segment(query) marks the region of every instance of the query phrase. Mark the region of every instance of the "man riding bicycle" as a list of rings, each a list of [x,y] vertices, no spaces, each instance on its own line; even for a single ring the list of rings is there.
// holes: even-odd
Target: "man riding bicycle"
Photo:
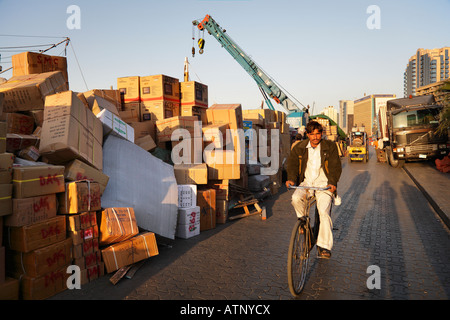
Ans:
[[[323,127],[317,121],[310,121],[306,127],[306,132],[308,139],[302,141],[294,146],[291,151],[287,164],[287,178],[286,185],[288,188],[296,184],[297,178],[301,186],[321,187],[329,187],[329,189],[324,191],[315,191],[316,201],[320,219],[320,224],[317,242],[319,257],[326,258],[330,258],[333,244],[332,223],[330,215],[332,202],[336,193],[337,184],[341,174],[342,168],[336,143],[331,141],[322,139]],[[305,215],[304,211],[306,198],[306,192],[312,192],[304,189],[296,189],[292,196],[292,204],[299,219]]]

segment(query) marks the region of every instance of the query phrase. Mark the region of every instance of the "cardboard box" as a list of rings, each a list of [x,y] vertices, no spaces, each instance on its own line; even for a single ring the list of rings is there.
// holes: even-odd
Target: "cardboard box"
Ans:
[[[16,76],[9,79],[6,83],[0,84],[0,92],[4,92],[3,112],[11,112],[35,110],[40,110],[44,109],[44,101],[46,96],[68,90],[68,86],[61,71],[55,71],[37,74]]]
[[[194,106],[181,106],[180,111],[180,116],[193,116],[197,117],[198,121],[200,121],[204,124],[207,124],[207,119],[206,112],[207,108]]]
[[[38,148],[37,148],[34,146],[29,146],[25,148],[20,150],[18,153],[18,157],[23,158],[23,159],[36,162],[39,159],[40,155]]]
[[[196,206],[197,190],[197,186],[192,184],[190,185],[178,185],[178,208],[187,208],[194,207]]]
[[[14,161],[14,154],[10,153],[0,153],[0,184],[6,184],[11,183],[12,175],[12,169]]]
[[[129,77],[121,77],[117,78],[117,87],[120,93],[123,94],[124,100],[125,103],[132,102],[140,102],[140,77],[138,76],[133,76]]]
[[[44,156],[53,164],[63,164],[75,159],[79,159],[91,164],[96,168],[101,170],[103,163],[102,147],[103,139],[103,126],[100,120],[87,108],[83,104],[76,94],[71,91],[67,91],[46,98],[44,113],[44,122],[42,128],[39,152]]]
[[[173,101],[165,99],[160,100],[142,102],[140,105],[140,121],[157,120],[161,120],[173,117],[180,116],[181,114],[180,105],[179,101]]]
[[[208,86],[194,81],[187,82],[180,82],[180,98],[182,107],[187,106],[196,106],[206,108],[208,107]]]
[[[81,180],[77,181],[69,182],[65,184],[65,192],[58,194],[58,200],[59,204],[58,213],[63,214],[75,214],[88,211],[95,211],[101,209],[101,200],[100,185],[96,182],[92,182],[88,180]]]
[[[189,222],[182,224],[181,223],[177,224],[176,236],[180,238],[182,238],[187,239],[200,234],[200,219],[199,217],[194,220],[196,221]]]
[[[166,99],[164,100],[180,103],[180,91],[179,80],[175,78],[165,75],[159,74],[161,75],[157,75],[145,76],[140,78],[140,95],[141,101],[145,103],[150,101],[161,100]]]
[[[177,181],[177,184],[181,185],[186,184],[193,184],[200,185],[208,183],[208,169],[206,164],[174,164],[174,171],[175,177]]]
[[[56,194],[46,194],[41,196],[19,199],[12,199],[12,214],[4,217],[4,222],[5,226],[11,226],[18,227],[33,224],[44,221],[50,218],[55,217],[57,213],[56,202]]]
[[[229,127],[228,123],[226,124],[211,124],[204,126],[202,126],[202,133],[205,141],[211,141],[214,145],[215,148],[223,148],[227,143],[226,137],[227,129],[229,129]]]
[[[143,137],[149,134],[156,143],[156,120],[149,120],[151,121],[136,122],[132,122],[128,124],[134,129],[135,140]]]
[[[229,124],[229,129],[242,129],[243,125],[242,108],[240,104],[214,104],[207,109],[207,118],[208,124]]]
[[[5,117],[7,125],[7,133],[12,133],[30,135],[33,133],[34,129],[35,122],[34,121],[34,117],[23,114],[17,113],[6,113]]]
[[[64,181],[64,166],[48,166],[40,165],[38,166],[16,167],[13,168],[13,192],[14,198],[24,198],[55,193],[64,192],[65,188]]]
[[[116,115],[105,108],[96,115],[98,119],[102,122],[103,126],[103,138],[111,134],[125,139],[129,141],[134,143],[134,129]]]
[[[133,207],[124,207],[122,208],[107,208],[101,211],[97,219],[99,227],[99,245],[106,245],[122,241],[127,240],[138,234],[139,231]]]
[[[16,251],[8,251],[7,258],[7,269],[8,273],[16,278],[25,275],[32,277],[36,277],[41,276],[71,263],[72,257],[71,253],[72,249],[72,238],[67,238],[67,239],[53,244],[24,253]]]
[[[216,223],[221,224],[227,223],[226,222],[228,218],[228,210],[229,204],[228,200],[216,200]]]
[[[30,146],[32,146],[39,147],[40,141],[39,137],[32,135],[16,134],[12,134],[8,133],[6,139],[6,151],[9,152],[14,153],[18,151],[22,150]]]
[[[6,122],[2,121],[0,121],[0,153],[5,153],[6,151],[6,142],[7,130],[7,126]]]
[[[226,179],[222,180],[209,180],[207,186],[209,188],[213,188],[216,192],[216,200],[230,200],[232,196],[231,194],[230,187],[230,180]]]
[[[67,289],[67,280],[70,275],[67,271],[68,265],[66,265],[39,277],[31,277],[26,275],[22,276],[20,286],[20,290],[23,300],[41,300],[46,299],[54,295]]]
[[[219,180],[240,179],[241,175],[241,168],[245,164],[239,164],[237,159],[238,153],[234,151],[228,150],[214,150],[209,153],[205,153],[205,161],[208,167],[208,178],[212,180]]]
[[[100,186],[100,192],[102,195],[109,181],[109,177],[101,171],[79,160],[75,159],[67,164],[65,164],[64,178],[69,181],[86,180],[92,181],[94,182],[98,182]]]
[[[95,89],[83,93],[83,94],[90,109],[91,109],[95,115],[97,113],[93,110],[101,109],[105,108],[117,115],[119,115],[118,112],[122,109],[121,104],[121,95],[119,90]]]
[[[157,140],[158,142],[171,141],[171,137],[175,130],[180,129],[186,129],[189,133],[189,137],[185,138],[194,138],[194,126],[198,121],[197,117],[186,117],[176,116],[178,117],[173,117],[161,120],[156,120],[156,126]]]
[[[178,219],[177,223],[178,225],[183,224],[198,224],[200,221],[200,207],[198,206],[192,206],[194,207],[183,208],[179,208],[178,211]]]
[[[107,273],[110,273],[123,267],[159,254],[159,253],[154,232],[144,232],[130,239],[111,245],[101,250],[103,259]]]
[[[6,244],[10,249],[22,252],[28,252],[39,248],[44,247],[63,240],[66,238],[66,225],[64,216],[57,216],[41,222],[30,225],[18,227],[8,227],[8,231],[9,235]]]
[[[214,229],[216,226],[216,189],[202,189],[197,191],[197,204],[200,209],[200,231],[206,231],[204,230]]]
[[[184,139],[184,138],[179,141],[172,141],[171,144],[172,146],[171,159],[174,164],[203,164],[203,156],[204,144],[203,140],[200,136],[199,138],[190,138]]]
[[[54,71],[61,71],[63,75],[66,82],[68,82],[67,61],[67,57],[44,55],[46,54],[31,52],[21,52],[23,53],[16,54],[12,56],[13,76],[27,75],[32,74],[37,74],[49,72]]]
[[[19,280],[10,277],[6,277],[5,282],[1,284],[0,285],[0,300],[19,300]]]
[[[0,184],[0,216],[10,215],[12,212],[12,200],[13,188],[12,184]]]
[[[122,107],[119,111],[119,116],[126,122],[139,122],[141,118],[140,111],[141,113],[141,102],[126,102],[122,103]],[[127,113],[124,112],[130,112],[126,117],[122,116]],[[131,121],[127,118],[132,118]],[[120,113],[123,112],[123,114]]]
[[[155,149],[156,148],[156,144],[153,139],[150,135],[147,135],[135,140],[135,144],[147,151],[151,151]]]
[[[97,218],[96,211],[91,211],[93,212],[84,212],[79,214],[66,216],[66,229],[69,231],[73,231],[84,230],[90,227],[98,225],[97,224]]]

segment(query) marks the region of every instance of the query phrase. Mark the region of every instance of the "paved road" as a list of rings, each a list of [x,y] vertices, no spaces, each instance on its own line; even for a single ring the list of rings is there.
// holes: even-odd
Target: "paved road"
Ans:
[[[350,299],[355,300],[390,299],[402,300],[417,299],[449,300],[450,296],[450,232],[414,183],[404,170],[392,168],[386,164],[377,162],[373,152],[368,163],[349,163],[343,158],[343,173],[339,186],[339,192],[342,198],[341,206],[333,208],[334,246],[331,260],[315,259],[311,265],[307,282],[300,300]],[[51,298],[53,300],[81,299],[98,300],[260,300],[293,300],[288,288],[286,271],[288,246],[291,229],[296,219],[290,203],[291,191],[281,189],[279,194],[263,202],[267,209],[267,220],[262,221],[258,215],[232,221],[187,240],[179,239],[174,240],[158,239],[160,254],[147,260],[132,279],[124,279],[114,286],[109,282],[109,276],[105,276],[86,285],[80,290],[67,290]],[[378,266],[381,274],[379,289],[368,289],[367,280],[372,274],[367,272],[368,266]]]

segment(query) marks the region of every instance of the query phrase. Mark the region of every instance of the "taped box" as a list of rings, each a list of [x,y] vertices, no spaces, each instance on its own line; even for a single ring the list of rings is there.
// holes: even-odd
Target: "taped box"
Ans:
[[[12,56],[13,76],[44,73],[54,71],[62,71],[64,78],[68,83],[67,61],[67,57],[44,55],[46,54],[31,52],[21,52],[23,53],[16,54]]]
[[[187,136],[182,138],[194,138],[194,127],[195,123],[200,122],[196,116],[175,116],[169,118],[156,121],[156,125],[157,141],[160,142],[171,141],[172,134],[178,129],[183,129],[187,130]]]
[[[97,118],[102,122],[103,126],[103,136],[105,137],[111,134],[125,139],[131,142],[135,143],[134,133],[134,129],[129,125],[117,116],[107,109],[103,109],[103,110],[96,114]]]
[[[65,192],[58,194],[59,206],[58,213],[63,214],[77,214],[82,212],[91,211],[101,210],[101,200],[100,185],[96,182],[92,182],[88,180],[81,180],[79,181],[69,182],[65,184]]]
[[[17,278],[26,275],[32,277],[36,277],[44,275],[61,267],[70,264],[72,260],[72,238],[68,238],[64,240],[26,253],[10,250],[7,252],[7,273]]]
[[[25,198],[48,194],[63,192],[65,191],[64,178],[64,166],[26,166],[22,167],[13,167],[13,176],[12,180],[13,184],[13,194],[14,198]]]
[[[40,136],[40,141],[39,150],[41,155],[46,157],[51,164],[63,164],[75,159],[80,159],[92,165],[101,171],[103,163],[102,145],[103,143],[103,127],[101,122],[83,103],[74,92],[70,91],[60,93],[52,95],[47,97],[45,102],[44,119]]]
[[[32,224],[40,222],[56,216],[57,212],[56,203],[56,194],[48,194],[39,196],[19,199],[13,198],[12,201],[12,214],[4,217],[4,222],[5,226],[13,226],[18,227]]]
[[[106,245],[122,241],[127,240],[138,234],[139,231],[133,208],[129,207],[122,208],[107,208],[99,212],[97,220],[99,227],[99,245]]]
[[[92,182],[98,182],[100,185],[100,192],[102,195],[108,183],[109,177],[99,170],[90,165],[83,162],[77,159],[65,164],[64,178],[69,181],[88,180]]]
[[[12,184],[0,184],[0,217],[10,215],[12,212],[12,200],[13,188]]]
[[[194,207],[196,206],[197,192],[197,186],[193,184],[189,184],[191,185],[178,185],[178,208],[187,208]]]
[[[103,259],[107,273],[113,272],[123,267],[159,254],[155,234],[152,232],[144,232],[146,233],[139,234],[132,238],[109,246],[101,250]]]
[[[14,113],[6,113],[7,133],[12,133],[29,135],[33,133],[34,129],[34,123],[35,125],[34,119],[32,116],[24,115],[26,114]]]
[[[178,185],[189,184],[193,184],[200,185],[208,183],[208,169],[206,164],[174,164],[174,172]]]
[[[206,108],[208,107],[208,86],[204,84],[194,81],[189,81],[187,82],[180,82],[180,98],[182,107],[187,106],[196,106]]]
[[[14,76],[4,83],[0,85],[0,92],[4,92],[3,112],[14,112],[21,111],[40,110],[44,109],[44,103],[46,96],[52,95],[56,93],[66,91],[68,90],[68,85],[61,71],[57,71],[37,74]]]
[[[0,153],[0,184],[6,184],[11,183],[12,177],[12,171],[14,160],[14,154],[10,153]]]
[[[39,248],[44,247],[63,240],[66,238],[66,224],[64,216],[58,216],[35,224],[19,227],[8,227],[8,237],[6,245],[10,249],[22,252],[28,252]]]
[[[230,129],[243,129],[243,122],[242,109],[241,104],[214,104],[208,108],[206,112],[208,124],[228,124]]]
[[[200,231],[206,231],[204,230],[214,229],[216,226],[216,189],[207,189],[203,190],[197,190],[197,204],[200,209]]]

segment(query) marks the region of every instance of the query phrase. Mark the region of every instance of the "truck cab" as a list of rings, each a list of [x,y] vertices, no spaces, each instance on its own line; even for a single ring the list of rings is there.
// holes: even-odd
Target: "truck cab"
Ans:
[[[363,127],[354,127],[351,132],[349,136],[349,146],[347,147],[348,155],[348,162],[356,161],[367,162],[369,157],[367,142],[367,134]]]

